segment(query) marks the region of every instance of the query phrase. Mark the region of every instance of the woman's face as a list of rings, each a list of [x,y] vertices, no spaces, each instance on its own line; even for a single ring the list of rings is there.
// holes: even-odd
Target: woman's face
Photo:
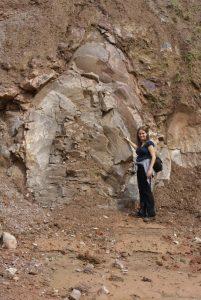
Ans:
[[[147,137],[147,133],[143,130],[141,129],[138,133],[139,138],[141,142],[142,142],[146,141]]]

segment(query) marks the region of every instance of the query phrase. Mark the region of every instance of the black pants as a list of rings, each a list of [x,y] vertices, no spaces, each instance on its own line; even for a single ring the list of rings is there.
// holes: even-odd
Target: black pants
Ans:
[[[138,164],[137,176],[138,186],[140,197],[140,212],[143,216],[147,217],[151,217],[155,216],[155,210],[154,199],[153,194],[151,190],[151,184],[148,183],[147,178],[143,165]]]

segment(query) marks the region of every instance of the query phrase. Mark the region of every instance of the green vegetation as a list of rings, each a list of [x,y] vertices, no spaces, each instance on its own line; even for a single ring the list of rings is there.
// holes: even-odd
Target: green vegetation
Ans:
[[[165,107],[165,100],[164,98],[155,96],[151,94],[149,94],[144,96],[148,99],[151,109],[161,109]]]
[[[180,73],[178,71],[173,77],[173,83],[180,83],[182,81],[182,77]]]
[[[201,58],[201,53],[200,53],[197,51],[191,51],[187,52],[184,56],[184,60],[188,63],[191,63],[197,60],[200,60]]]
[[[171,3],[174,10],[177,16],[179,16],[183,17],[183,13],[179,5],[178,0],[171,0]]]

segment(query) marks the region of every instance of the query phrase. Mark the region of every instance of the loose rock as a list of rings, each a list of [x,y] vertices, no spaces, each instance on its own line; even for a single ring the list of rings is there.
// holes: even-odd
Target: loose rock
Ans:
[[[8,232],[4,232],[3,235],[3,247],[4,247],[11,250],[14,249],[16,249],[17,245],[17,241],[15,237],[9,233]]]
[[[81,297],[81,292],[79,290],[75,289],[74,288],[71,294],[70,293],[69,299],[74,300],[79,300]]]
[[[123,264],[120,260],[116,259],[113,265],[115,267],[121,270],[125,269],[124,268],[124,265]]]
[[[201,238],[197,237],[195,237],[194,241],[197,243],[201,243]]]
[[[13,278],[17,271],[17,269],[12,267],[8,268],[5,270],[5,275],[4,276],[8,278]]]
[[[150,278],[144,277],[143,276],[142,281],[147,282],[152,282],[152,280]]]
[[[97,291],[98,295],[105,294],[106,294],[106,295],[110,293],[108,289],[103,285],[98,291],[98,293]]]
[[[87,264],[83,270],[84,273],[93,273],[94,269],[94,265],[92,264]]]

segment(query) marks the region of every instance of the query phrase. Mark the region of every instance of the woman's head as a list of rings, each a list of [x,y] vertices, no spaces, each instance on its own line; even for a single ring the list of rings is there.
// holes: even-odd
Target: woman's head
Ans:
[[[148,139],[149,141],[149,131],[147,127],[146,126],[142,126],[138,128],[137,133],[137,142],[138,146],[141,146],[143,142],[147,141]]]

